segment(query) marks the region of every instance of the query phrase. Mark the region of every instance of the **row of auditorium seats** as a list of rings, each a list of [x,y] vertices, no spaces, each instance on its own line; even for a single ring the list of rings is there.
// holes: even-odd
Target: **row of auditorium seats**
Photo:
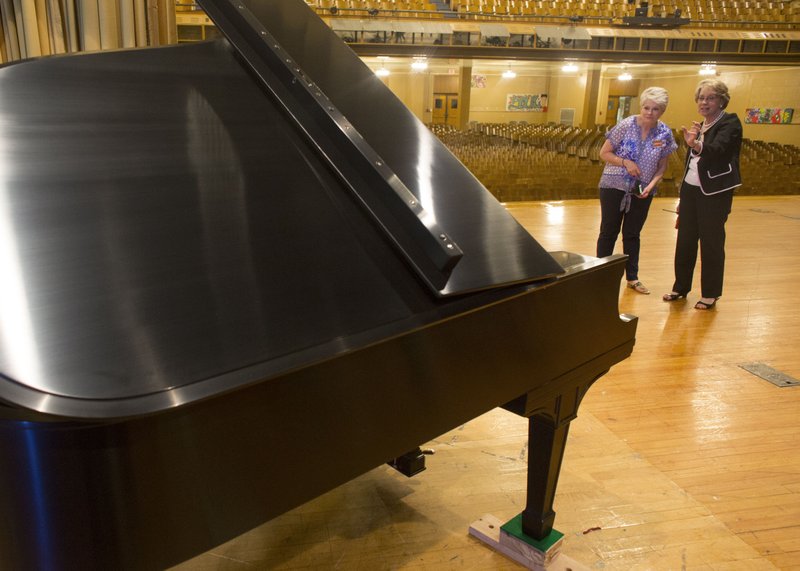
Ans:
[[[555,123],[537,124],[518,123],[498,124],[482,124],[476,123],[471,128],[489,135],[501,136],[519,142],[549,150],[599,161],[599,149],[602,145],[607,126],[600,126],[591,130],[587,130]]]
[[[740,158],[742,175],[744,182],[741,194],[773,195],[800,194],[800,147],[793,145],[786,145],[761,141],[744,139]]]
[[[375,15],[394,18],[418,17],[423,18],[442,18],[446,15],[434,4],[423,0],[313,0],[312,5],[320,15],[329,15],[333,14],[344,17],[359,17]]]
[[[488,15],[537,16],[571,16],[620,18],[634,14],[633,4],[630,9],[626,3],[615,5],[609,2],[603,2],[592,0],[580,0],[576,1],[560,0],[459,0],[457,7],[458,12],[472,19],[479,19]]]
[[[788,22],[800,22],[800,2],[776,2],[757,0],[656,0],[650,7],[650,16],[666,17],[675,14],[679,9],[681,15],[695,20],[753,21]],[[636,4],[622,3],[614,3],[598,0],[459,0],[455,8],[462,14],[475,17],[484,17],[488,15],[539,16],[574,16],[602,18],[619,18],[635,15]]]
[[[597,187],[603,167],[599,157],[599,150],[605,139],[606,128],[584,129],[552,123],[540,124],[472,123],[469,129],[462,131],[450,126],[430,125],[432,132],[461,160],[498,200],[503,202],[533,200],[555,200],[593,198],[597,196]],[[800,194],[800,147],[745,139],[741,155],[741,166],[744,183],[737,193],[744,195]],[[686,147],[681,145],[670,157],[667,170],[659,189],[659,196],[677,196],[686,156]]]
[[[432,124],[431,129],[460,160],[464,163],[498,200],[505,202],[531,200],[554,200],[584,198],[595,196],[600,173],[603,169],[598,160],[590,159],[589,143],[582,144],[579,156],[577,141],[597,134],[555,124],[540,125],[507,124],[474,124],[469,130],[463,131]]]
[[[628,2],[614,3],[607,0],[453,0],[451,9],[459,14],[462,18],[484,20],[500,16],[535,17],[551,16],[617,19],[634,15],[637,5]],[[800,22],[800,1],[736,0],[655,0],[651,5],[649,15],[663,17],[678,13],[695,21],[716,22],[758,22],[795,23]],[[340,16],[355,16],[378,15],[386,17],[444,17],[441,8],[432,2],[421,0],[308,0],[321,14],[330,15],[333,9]]]

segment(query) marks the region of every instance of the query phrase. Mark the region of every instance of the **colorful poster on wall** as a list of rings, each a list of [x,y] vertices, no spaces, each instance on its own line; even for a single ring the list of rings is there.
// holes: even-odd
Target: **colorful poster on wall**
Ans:
[[[486,88],[486,76],[481,74],[473,74],[471,80],[471,88]]]
[[[791,124],[793,117],[793,108],[746,108],[745,123],[758,124]]]
[[[522,111],[547,112],[548,98],[547,94],[507,94],[506,103],[506,111]]]

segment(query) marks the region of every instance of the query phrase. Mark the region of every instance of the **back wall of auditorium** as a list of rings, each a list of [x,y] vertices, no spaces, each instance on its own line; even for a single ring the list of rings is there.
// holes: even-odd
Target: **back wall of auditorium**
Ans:
[[[696,65],[661,66],[657,64],[631,65],[589,63],[577,64],[577,71],[562,71],[560,64],[541,62],[470,60],[432,60],[424,72],[412,71],[409,58],[363,58],[371,68],[390,70],[381,79],[425,124],[445,122],[463,128],[471,122],[486,123],[504,123],[519,121],[533,124],[553,122],[588,128],[598,125],[612,125],[623,116],[637,113],[639,108],[638,95],[644,88],[656,85],[666,88],[670,95],[669,107],[661,119],[674,130],[699,118],[693,96],[700,76]],[[800,145],[800,68],[781,66],[730,66],[717,66],[711,75],[726,82],[732,95],[728,111],[737,113],[743,121],[745,138],[785,144]],[[634,77],[622,82],[617,76],[626,71]],[[441,111],[442,104],[449,113],[446,119]],[[624,114],[619,112],[620,101],[625,104]]]

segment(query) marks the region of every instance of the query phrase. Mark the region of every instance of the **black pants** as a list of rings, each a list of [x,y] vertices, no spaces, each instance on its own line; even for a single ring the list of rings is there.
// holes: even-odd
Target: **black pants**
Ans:
[[[672,291],[686,295],[691,289],[694,270],[696,264],[699,241],[701,258],[701,298],[716,298],[722,295],[725,255],[725,225],[732,206],[733,191],[726,191],[708,196],[703,194],[700,188],[684,182],[680,190],[679,213],[679,223],[674,265],[675,271],[675,280]]]
[[[646,220],[652,200],[652,194],[644,199],[631,197],[630,210],[626,213],[620,209],[621,203],[625,193],[616,189],[600,188],[601,221],[599,237],[597,243],[597,257],[609,256],[613,253],[616,240],[621,230],[622,234],[623,252],[629,256],[626,265],[626,280],[631,281],[638,279],[640,244],[640,234]]]

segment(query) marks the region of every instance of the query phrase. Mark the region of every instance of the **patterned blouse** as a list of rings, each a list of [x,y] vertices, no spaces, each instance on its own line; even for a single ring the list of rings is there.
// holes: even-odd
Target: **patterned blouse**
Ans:
[[[678,148],[672,133],[672,130],[659,120],[655,128],[650,129],[646,139],[642,140],[641,130],[636,121],[636,114],[622,120],[606,134],[606,138],[611,142],[615,154],[623,159],[635,162],[642,173],[639,179],[643,186],[650,182],[658,169],[658,164],[661,159],[674,152]],[[599,183],[599,188],[611,188],[626,192],[631,190],[636,180],[628,174],[625,167],[606,164]],[[655,196],[655,189],[651,194]]]

